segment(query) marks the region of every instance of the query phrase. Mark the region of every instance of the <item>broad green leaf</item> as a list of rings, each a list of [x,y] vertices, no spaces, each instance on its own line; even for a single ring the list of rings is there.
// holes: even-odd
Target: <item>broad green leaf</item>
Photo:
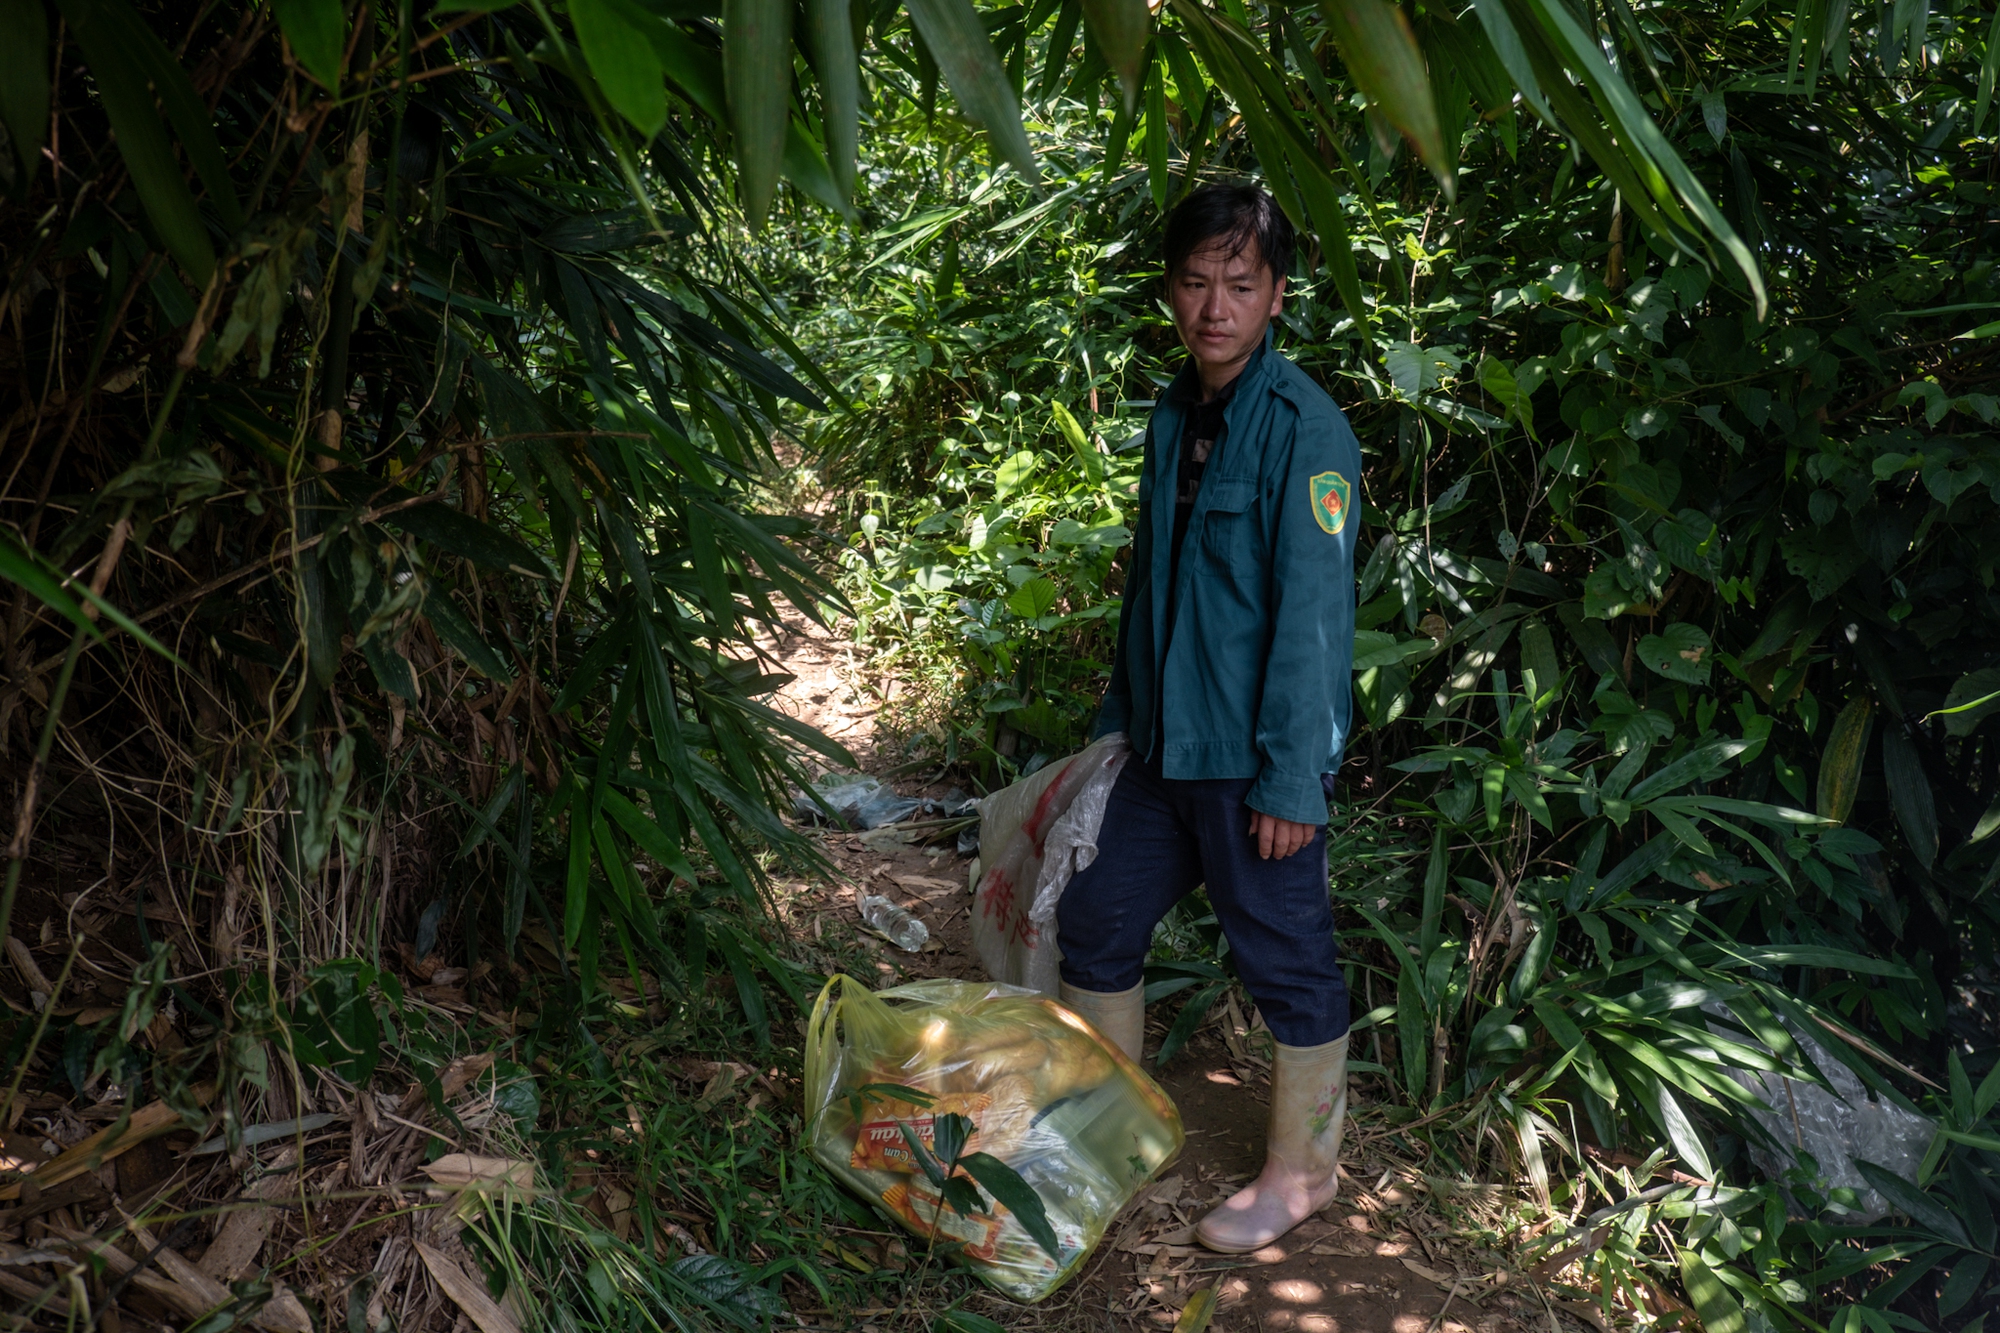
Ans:
[[[823,107],[822,113],[827,155],[832,177],[843,199],[851,200],[855,187],[860,95],[859,68],[850,13],[850,0],[807,0],[807,11]]]
[[[743,204],[752,228],[761,227],[773,201],[783,161],[791,97],[791,48],[792,6],[784,0],[723,0],[723,65]]]
[[[1139,95],[1142,63],[1150,28],[1150,12],[1146,0],[1082,0],[1084,14],[1089,30],[1118,78],[1128,111],[1135,107]]]
[[[664,125],[667,113],[661,63],[645,30],[627,18],[618,0],[570,0],[570,12],[580,48],[591,72],[612,108],[634,125],[645,139],[651,140]]]
[[[1050,404],[1052,416],[1060,432],[1074,453],[1086,462],[1095,462],[1096,451],[1077,419],[1063,403],[1052,400]]]
[[[602,795],[602,808],[625,832],[632,840],[661,866],[693,882],[695,874],[682,849],[671,840],[657,822],[647,817],[626,797],[614,789],[607,788]]]
[[[1873,701],[1863,694],[1850,701],[1836,720],[1821,760],[1817,790],[1816,813],[1843,825],[1850,815],[1858,792],[1863,761],[1873,724]]]
[[[1048,615],[1060,597],[1055,582],[1046,576],[1039,576],[1026,582],[1009,596],[1006,603],[1009,610],[1023,619],[1034,620]]]
[[[1019,105],[1007,73],[986,34],[983,22],[969,0],[908,0],[907,9],[962,109],[990,135],[997,150],[1031,186],[1039,183],[1039,168],[1021,120]]]
[[[21,179],[31,182],[38,169],[49,126],[49,65],[47,14],[40,0],[13,0],[0,6],[0,116],[17,155]]]
[[[959,1164],[1000,1204],[1012,1212],[1040,1247],[1058,1264],[1065,1262],[1063,1253],[1040,1195],[1010,1167],[998,1159],[982,1152],[974,1152],[960,1157]]]
[[[1684,622],[1677,622],[1666,627],[1661,634],[1643,636],[1637,646],[1636,655],[1647,668],[1669,679],[1692,685],[1706,685],[1711,677],[1713,662],[1710,637],[1698,627]]]
[[[2000,710],[2000,668],[1986,667],[1961,675],[1953,684],[1942,707],[1926,715],[1922,721],[1928,722],[1933,717],[1945,717],[1945,732],[1952,737],[1963,738],[1972,734],[1987,718]]]
[[[648,25],[647,32],[664,72],[694,104],[719,124],[729,124],[730,118],[721,63],[715,60],[712,48],[701,46],[675,24],[660,22]]]
[[[377,635],[363,640],[359,646],[378,682],[385,691],[413,703],[419,701],[413,671],[407,659],[381,636]]]
[[[329,90],[336,90],[340,82],[348,25],[340,0],[273,0],[273,8],[285,36],[297,58],[311,76]]]
[[[1024,450],[1008,455],[994,471],[996,494],[1004,497],[1019,489],[1035,472],[1039,466],[1039,456],[1032,452]]]
[[[1402,11],[1387,0],[1320,0],[1320,9],[1352,77],[1370,103],[1410,140],[1449,197],[1455,190],[1455,154],[1449,155],[1438,124],[1435,101],[1421,51]]]
[[[1156,1067],[1163,1069],[1194,1035],[1213,1007],[1226,991],[1228,982],[1217,981],[1203,987],[1188,998],[1154,1057]]]

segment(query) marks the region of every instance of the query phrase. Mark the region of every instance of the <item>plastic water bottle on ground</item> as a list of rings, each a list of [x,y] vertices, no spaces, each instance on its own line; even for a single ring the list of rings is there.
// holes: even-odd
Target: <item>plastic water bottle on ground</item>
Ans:
[[[860,913],[866,923],[887,937],[898,947],[907,951],[918,951],[929,941],[929,930],[923,921],[885,897],[865,894],[860,901]]]

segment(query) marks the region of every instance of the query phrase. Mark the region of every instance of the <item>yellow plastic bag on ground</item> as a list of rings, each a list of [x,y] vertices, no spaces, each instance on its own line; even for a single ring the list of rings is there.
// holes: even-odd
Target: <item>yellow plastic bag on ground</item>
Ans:
[[[1157,1084],[1081,1019],[1040,994],[1005,985],[949,980],[923,981],[876,993],[849,977],[835,976],[819,996],[807,1031],[806,1066],[809,1150],[833,1174],[1015,1300],[1039,1301],[1077,1271],[1126,1202],[1176,1156],[1185,1142],[1178,1111]],[[963,1216],[942,1195],[931,1174],[953,1155],[952,1135],[937,1132],[948,1116],[963,1116],[973,1127],[959,1160],[983,1152],[1011,1169],[1040,1201],[1055,1245],[1051,1255],[1019,1214],[986,1189]],[[945,1191],[967,1201],[966,1182],[995,1174],[977,1162],[945,1184]]]

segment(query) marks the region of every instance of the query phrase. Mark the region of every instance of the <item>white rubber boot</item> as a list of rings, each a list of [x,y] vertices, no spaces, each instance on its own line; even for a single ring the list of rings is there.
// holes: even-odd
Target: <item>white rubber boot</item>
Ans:
[[[1136,1064],[1141,1060],[1144,1041],[1144,982],[1121,992],[1112,993],[1083,990],[1062,981],[1059,987],[1059,1002],[1091,1024],[1101,1036],[1116,1046]]]
[[[1205,1247],[1225,1253],[1248,1253],[1269,1245],[1335,1199],[1338,1189],[1337,1160],[1346,1109],[1346,1061],[1348,1038],[1344,1036],[1330,1043],[1305,1049],[1277,1044],[1272,1068],[1267,1160],[1260,1176],[1212,1210],[1196,1227],[1196,1236]]]

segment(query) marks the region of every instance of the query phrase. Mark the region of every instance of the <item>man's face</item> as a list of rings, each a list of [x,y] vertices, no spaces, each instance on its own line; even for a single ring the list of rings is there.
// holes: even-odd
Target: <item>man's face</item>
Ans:
[[[1178,334],[1200,369],[1206,387],[1218,389],[1260,345],[1270,320],[1281,312],[1285,286],[1264,263],[1254,240],[1232,257],[1227,240],[1218,240],[1193,251],[1169,280],[1170,296]]]

